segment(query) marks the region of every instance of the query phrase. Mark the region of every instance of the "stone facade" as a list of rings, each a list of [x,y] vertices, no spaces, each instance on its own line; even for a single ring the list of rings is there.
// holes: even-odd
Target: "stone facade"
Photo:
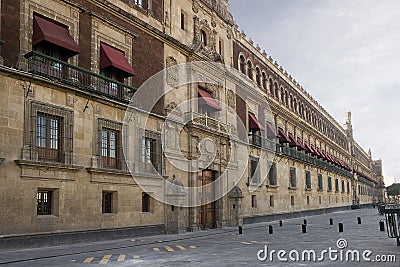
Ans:
[[[181,232],[203,228],[241,225],[244,218],[382,202],[383,192],[382,161],[376,161],[357,144],[352,135],[351,113],[346,113],[344,127],[337,122],[281,67],[238,31],[229,10],[228,1],[190,0],[92,0],[1,0],[1,39],[6,43],[1,47],[0,86],[0,197],[1,209],[0,235],[7,235],[164,225],[168,232]],[[40,53],[42,44],[63,45],[49,38],[37,43],[33,38],[37,16],[65,28],[80,51],[66,59],[62,53]],[[137,75],[126,75],[126,69],[109,76],[109,66],[104,67],[102,46],[106,43],[124,56]],[[223,178],[211,188],[210,194],[225,193],[210,203],[200,200],[207,192],[168,190],[168,181],[180,188],[191,188],[212,183],[218,176]],[[147,114],[142,105],[127,121],[125,117],[130,98],[137,91],[141,99],[159,98]],[[198,61],[210,62],[206,67],[195,67],[190,74],[199,81],[185,84],[178,65]],[[205,109],[199,97],[199,87],[222,105],[221,111]],[[150,84],[145,81],[166,68],[159,83]],[[221,63],[238,70],[236,75],[211,63]],[[255,134],[254,118],[266,128]],[[302,143],[291,144],[281,139],[287,135]],[[268,140],[268,125],[275,129],[273,140]],[[114,70],[124,68],[110,63]],[[258,170],[252,167],[253,162],[258,162]],[[303,141],[314,148],[310,152]],[[162,199],[155,196],[164,191]],[[190,208],[194,202],[202,205]],[[253,180],[258,171],[259,181]],[[245,161],[245,169],[239,170]]]

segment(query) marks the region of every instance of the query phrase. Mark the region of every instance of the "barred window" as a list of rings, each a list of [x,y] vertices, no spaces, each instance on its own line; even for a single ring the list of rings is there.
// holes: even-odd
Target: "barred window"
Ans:
[[[321,190],[323,189],[323,179],[322,174],[318,174],[318,189]]]
[[[293,167],[291,167],[290,170],[290,181],[289,185],[291,188],[295,188],[297,187],[296,174],[296,169]]]
[[[336,177],[335,182],[335,192],[339,192],[339,181]]]
[[[347,182],[347,193],[350,193],[350,182]]]
[[[345,191],[345,182],[346,181],[342,180],[342,193],[346,192]]]
[[[328,180],[328,191],[332,191],[332,179],[329,175]]]
[[[267,165],[271,166],[269,170],[268,177],[269,181],[269,185],[277,185],[277,170],[276,163],[274,162],[269,162],[269,164]]]
[[[113,213],[113,192],[102,191],[102,213]]]
[[[251,198],[251,206],[252,208],[256,208],[257,206],[257,200],[256,195],[252,195]]]
[[[37,194],[37,215],[52,215],[52,209],[53,195],[53,191],[49,190],[39,190]]]
[[[311,172],[307,170],[305,173],[306,179],[306,189],[311,189]]]
[[[99,164],[100,168],[113,169],[126,170],[126,164],[124,160],[122,148],[122,125],[123,124],[103,119],[98,119],[98,125],[99,159]]]
[[[146,213],[151,212],[150,199],[151,199],[149,194],[147,193],[142,193],[142,212]]]
[[[139,154],[140,172],[151,173],[155,174],[162,173],[162,158],[161,139],[161,135],[158,133],[141,129],[140,140],[139,144],[140,144]]]
[[[26,142],[28,143],[29,151],[28,155],[24,154],[25,157],[31,160],[37,161],[56,162],[66,164],[72,164],[73,126],[73,112],[59,107],[53,106],[47,103],[46,104],[33,101],[30,104],[29,112],[32,119],[28,120],[29,126],[28,125],[29,132],[26,132]]]
[[[250,160],[250,168],[251,182],[256,184],[260,183],[260,174],[259,159],[257,158],[252,157]]]

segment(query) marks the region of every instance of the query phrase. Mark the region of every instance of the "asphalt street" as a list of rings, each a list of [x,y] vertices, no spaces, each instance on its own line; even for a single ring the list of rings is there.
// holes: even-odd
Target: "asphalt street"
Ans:
[[[120,267],[131,266],[270,266],[400,266],[400,247],[396,245],[396,240],[388,238],[387,233],[379,230],[379,221],[385,217],[379,215],[376,209],[361,209],[286,220],[282,220],[282,226],[276,221],[243,226],[243,234],[239,234],[238,228],[213,229],[177,235],[166,235],[80,244],[52,247],[4,251],[0,251],[0,265],[13,267],[58,266],[116,266]],[[338,223],[343,223],[343,232],[339,232]],[[303,233],[304,221],[306,220],[306,233]],[[273,233],[268,233],[271,225]],[[333,219],[333,225],[330,225],[330,219]],[[362,220],[359,225],[358,216]]]

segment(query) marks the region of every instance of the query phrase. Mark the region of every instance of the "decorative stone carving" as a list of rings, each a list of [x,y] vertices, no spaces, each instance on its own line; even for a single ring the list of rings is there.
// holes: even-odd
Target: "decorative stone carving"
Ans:
[[[168,114],[172,112],[176,114],[181,115],[182,113],[180,109],[178,108],[176,103],[174,102],[172,102],[170,103],[165,106],[165,110],[166,114]]]
[[[236,107],[235,100],[235,93],[231,90],[227,90],[227,103],[230,108],[234,111]]]
[[[179,75],[178,68],[174,67],[175,66],[179,63],[177,61],[174,57],[170,56],[166,58],[166,79],[167,84],[173,87],[177,87],[179,84]]]
[[[193,3],[192,8],[193,12],[197,14],[199,11],[199,4],[195,1],[197,0],[194,0]]]

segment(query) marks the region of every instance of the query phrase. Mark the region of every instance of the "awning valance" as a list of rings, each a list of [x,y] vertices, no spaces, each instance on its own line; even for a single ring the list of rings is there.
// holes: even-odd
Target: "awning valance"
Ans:
[[[65,49],[69,52],[69,56],[77,55],[80,51],[80,49],[70,33],[68,27],[51,21],[35,15],[33,25],[33,31],[32,44],[35,45],[45,41]]]
[[[289,139],[284,132],[283,129],[279,128],[278,129],[278,133],[279,143],[290,143],[290,140]]]
[[[249,128],[252,129],[264,130],[264,128],[253,113],[249,112],[248,114],[249,120]]]
[[[217,101],[211,96],[211,94],[204,90],[200,88],[198,88],[198,94],[200,98],[199,97],[198,104],[201,105],[206,105],[216,110],[221,110],[221,108]]]
[[[134,70],[130,64],[125,56],[124,52],[108,45],[104,43],[100,43],[100,68],[106,68],[111,66],[120,70],[125,73],[126,78],[127,77],[132,76],[136,74]]]

